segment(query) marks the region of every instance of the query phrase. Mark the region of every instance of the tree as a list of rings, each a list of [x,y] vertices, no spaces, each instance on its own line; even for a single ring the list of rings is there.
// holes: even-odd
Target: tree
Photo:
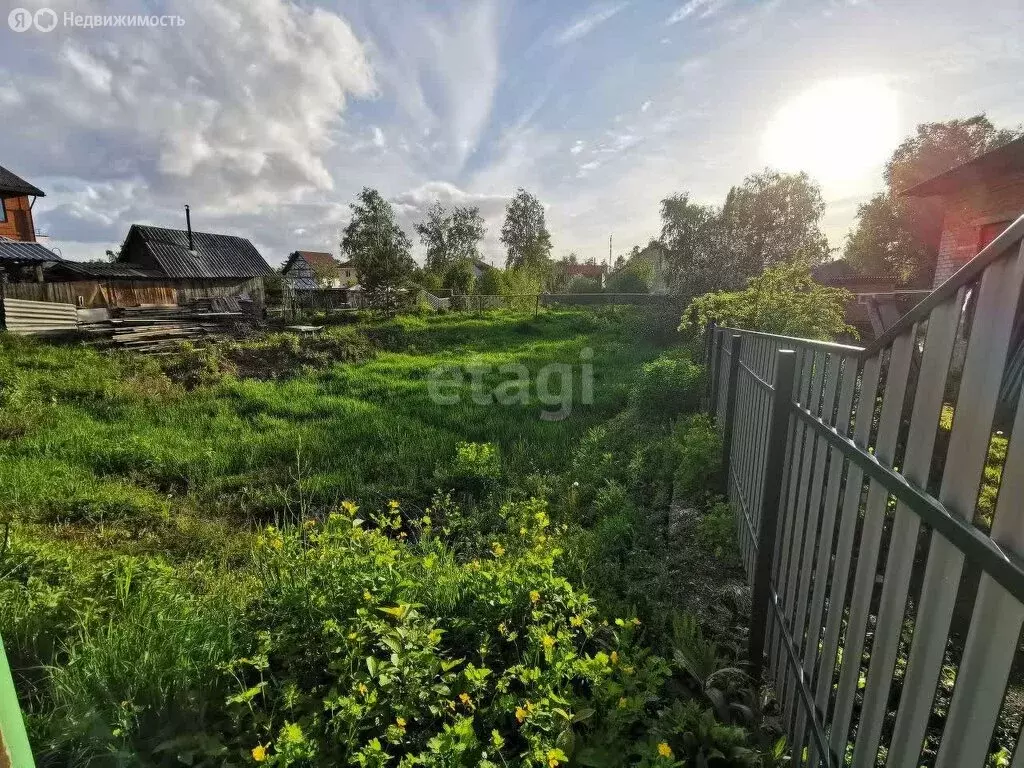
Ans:
[[[392,207],[375,189],[363,188],[356,201],[349,205],[353,216],[345,228],[341,245],[343,251],[353,260],[361,286],[373,300],[379,301],[391,310],[396,302],[395,292],[409,277],[416,265],[410,254],[411,242],[396,222]]]
[[[338,264],[333,260],[329,263],[324,263],[318,260],[310,267],[317,285],[323,288],[335,285],[336,281],[340,279],[340,270]]]
[[[727,254],[722,218],[719,211],[713,207],[690,202],[689,195],[683,192],[661,200],[662,231],[661,239],[669,285],[673,293],[692,297],[718,289],[740,287],[744,282],[722,261]],[[654,245],[654,241],[644,250],[650,250]]]
[[[467,259],[457,259],[447,268],[443,281],[443,288],[450,290],[454,294],[467,295],[472,293],[475,280],[475,275],[472,262]]]
[[[476,284],[477,293],[484,295],[500,295],[503,290],[503,272],[495,268],[490,268],[484,270]]]
[[[845,256],[863,274],[890,274],[910,285],[927,285],[931,282],[942,229],[943,209],[941,200],[904,197],[903,193],[915,185],[1006,143],[1020,135],[1020,130],[997,129],[984,114],[967,118],[918,125],[915,134],[906,138],[896,149],[886,165],[884,175],[886,190],[859,207],[856,227],[847,238]]]
[[[930,249],[926,238],[917,235],[924,227],[915,221],[921,217],[930,218],[929,210],[908,199],[882,192],[858,207],[856,228],[848,234],[843,256],[857,274],[875,276],[894,276],[900,285],[927,285],[931,283],[937,245]]]
[[[455,207],[450,211],[436,201],[428,211],[426,219],[414,226],[426,251],[426,269],[436,271],[440,274],[445,274],[448,268],[459,259],[472,260],[479,258],[479,245],[485,234],[485,224],[478,207]]]
[[[825,207],[825,203],[819,187],[806,173],[788,174],[767,170],[747,177],[741,186],[733,187],[728,194],[721,213],[725,239],[730,256],[728,266],[736,278],[751,278],[772,267],[798,260],[812,265],[822,262],[829,254],[828,241],[819,226]]]
[[[694,299],[684,311],[679,330],[701,331],[710,320],[726,325],[777,334],[829,340],[840,334],[856,335],[856,331],[845,322],[845,307],[853,295],[844,289],[822,286],[812,280],[810,265],[804,261],[773,266],[749,281],[743,291],[709,293]]]
[[[546,268],[550,260],[551,239],[546,227],[544,209],[538,199],[521,187],[506,208],[506,216],[501,232],[501,240],[507,249],[506,267],[512,269],[526,268],[531,269]]]
[[[650,293],[654,269],[652,264],[642,257],[638,256],[610,275],[606,283],[607,292],[618,293]]]

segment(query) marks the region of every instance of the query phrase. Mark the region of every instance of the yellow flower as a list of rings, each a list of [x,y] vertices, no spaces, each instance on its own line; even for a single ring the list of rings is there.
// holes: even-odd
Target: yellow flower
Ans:
[[[547,753],[547,761],[550,768],[556,768],[559,764],[559,756],[562,754],[560,750],[549,750]]]
[[[342,506],[343,510],[350,514],[355,514],[356,511],[358,511],[358,505],[351,501],[346,500],[342,502]]]
[[[532,710],[533,706],[530,701],[526,701],[524,706],[517,706],[515,713],[516,718],[520,723],[524,722]]]
[[[498,630],[500,634],[505,635],[508,631],[507,625],[503,620],[498,626]]]
[[[549,650],[553,648],[555,644],[555,639],[549,635],[545,635],[542,639],[542,642],[545,649]]]
[[[372,600],[372,595],[368,590],[364,590],[363,597],[363,599],[368,602]]]
[[[359,692],[363,695],[365,696],[368,692],[368,688],[367,687],[364,683],[360,683],[358,687]]]
[[[666,758],[670,758],[673,756],[673,752],[670,746],[667,743],[663,742],[658,744],[657,748],[659,755]]]
[[[530,591],[530,599],[532,603],[536,603],[540,601],[541,597],[540,593],[536,590]]]
[[[612,651],[610,655],[611,662],[614,666],[618,664],[619,657],[617,651]]]
[[[407,721],[402,717],[396,717],[396,723],[398,727],[404,730],[406,727]]]
[[[277,550],[281,550],[283,546],[283,540],[280,536],[276,536],[272,538],[270,543],[273,549]]]
[[[400,508],[400,503],[396,500],[393,499],[388,501],[388,507],[392,510],[396,510]]]
[[[626,697],[621,697],[618,701],[618,707],[620,708],[624,708],[628,705],[628,701]]]
[[[267,756],[265,747],[261,745],[258,745],[252,749],[251,752],[253,759],[257,762],[262,762],[266,760]]]
[[[492,551],[495,557],[501,557],[506,551],[504,547],[498,542],[494,542],[492,545]]]
[[[470,705],[472,700],[468,693],[462,692],[459,696],[460,701],[465,705]]]
[[[304,523],[304,527],[308,529],[316,526],[317,522],[315,519],[307,519]]]
[[[580,615],[573,615],[570,619],[571,626],[576,627],[581,627],[584,623],[584,618]]]

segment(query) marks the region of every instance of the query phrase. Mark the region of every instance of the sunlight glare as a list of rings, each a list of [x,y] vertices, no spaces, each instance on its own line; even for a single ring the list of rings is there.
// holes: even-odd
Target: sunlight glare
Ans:
[[[883,76],[862,76],[827,80],[815,84],[782,106],[767,126],[762,145],[763,158],[773,168],[791,172],[804,170],[822,184],[833,185],[852,180],[872,172],[885,161],[896,147],[900,138],[898,120],[897,95]]]

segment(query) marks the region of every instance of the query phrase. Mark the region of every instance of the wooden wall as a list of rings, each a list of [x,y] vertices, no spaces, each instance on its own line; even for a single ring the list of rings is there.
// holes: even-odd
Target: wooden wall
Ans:
[[[143,305],[172,305],[188,303],[198,298],[237,296],[247,292],[256,303],[263,303],[265,297],[261,278],[244,281],[190,281],[174,282],[113,280],[109,281],[84,280],[69,282],[37,283],[8,283],[3,286],[3,294],[9,298],[64,303],[90,308],[101,307],[131,307]]]
[[[0,222],[0,236],[20,241],[34,242],[36,238],[29,200],[27,196],[5,198],[3,202],[6,213],[6,220]]]

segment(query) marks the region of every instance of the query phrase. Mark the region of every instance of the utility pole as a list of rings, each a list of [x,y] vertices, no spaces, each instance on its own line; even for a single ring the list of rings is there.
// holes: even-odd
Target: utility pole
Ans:
[[[608,268],[610,272],[612,263],[612,250],[613,234],[609,234],[609,247],[608,264]]]

